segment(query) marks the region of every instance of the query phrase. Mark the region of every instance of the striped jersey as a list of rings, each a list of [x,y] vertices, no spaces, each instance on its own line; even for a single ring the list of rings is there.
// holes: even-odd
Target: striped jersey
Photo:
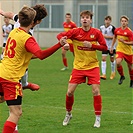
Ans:
[[[117,38],[118,42],[116,43],[118,43],[116,49],[116,51],[118,51],[128,55],[132,55],[133,54],[132,50],[132,46],[130,45],[125,44],[119,41],[119,39],[122,39],[126,41],[133,41],[133,33],[130,28],[127,27],[127,28],[123,30],[120,26],[119,28],[116,28],[114,33]]]
[[[92,42],[90,43],[93,45],[97,45],[97,47],[101,47],[102,46],[106,48],[103,50],[107,50],[107,48],[105,40],[101,32],[100,31],[100,30],[94,28],[90,28],[90,30],[89,31],[85,31],[80,27],[78,28],[77,28],[70,30],[67,32],[63,32],[59,34],[58,35],[57,37],[58,39],[62,37],[63,36],[67,36],[67,38],[71,39],[73,41],[74,55],[75,55],[74,57],[74,61],[73,66],[74,64],[74,69],[83,70],[87,70],[97,67],[99,67],[99,62],[97,56],[96,50],[92,48],[88,48],[83,46],[83,42],[86,41]]]

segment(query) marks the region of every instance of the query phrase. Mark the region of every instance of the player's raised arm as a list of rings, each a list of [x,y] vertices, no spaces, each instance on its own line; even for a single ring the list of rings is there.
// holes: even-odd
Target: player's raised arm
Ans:
[[[14,13],[9,11],[10,12],[4,12],[4,11],[0,9],[0,15],[7,17],[11,19],[13,19],[13,17],[15,14]]]

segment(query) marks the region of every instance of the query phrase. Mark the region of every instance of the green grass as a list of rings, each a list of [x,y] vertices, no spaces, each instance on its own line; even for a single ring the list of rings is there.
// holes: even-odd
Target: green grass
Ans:
[[[55,54],[45,60],[41,61],[37,59],[31,61],[29,68],[29,82],[33,82],[40,85],[40,90],[35,92],[28,90],[23,91],[23,114],[18,124],[19,128],[19,133],[79,133],[133,133],[133,128],[130,124],[131,120],[133,119],[132,114],[133,114],[132,109],[133,105],[132,100],[132,90],[129,86],[129,77],[127,68],[126,63],[123,62],[124,70],[126,78],[122,85],[118,85],[119,76],[117,72],[114,80],[109,80],[110,72],[110,63],[108,60],[107,77],[106,81],[101,80],[101,92],[103,103],[103,111],[102,116],[101,127],[98,129],[93,128],[94,120],[95,120],[93,108],[93,100],[91,86],[87,86],[86,84],[82,84],[78,86],[75,95],[75,100],[73,108],[73,118],[68,126],[64,127],[62,126],[62,122],[64,118],[65,114],[65,97],[67,89],[68,81],[70,73],[71,73],[73,57],[71,53],[67,52],[68,61],[69,65],[69,70],[62,72],[60,70],[62,67],[61,54],[61,50],[58,50]],[[8,109],[5,103],[0,105],[0,130],[2,130],[3,125],[8,116]],[[101,52],[98,52],[99,61],[101,59]]]

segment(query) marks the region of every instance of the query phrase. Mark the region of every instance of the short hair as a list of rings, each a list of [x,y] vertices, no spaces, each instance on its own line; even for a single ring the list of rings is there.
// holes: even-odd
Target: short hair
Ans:
[[[30,25],[33,21],[35,17],[36,13],[36,11],[34,9],[27,6],[24,6],[20,11],[18,15],[19,19],[20,25],[26,27]]]
[[[35,24],[36,22],[41,20],[47,16],[48,14],[46,9],[44,5],[42,4],[38,4],[32,7],[36,12],[36,15],[34,21]]]
[[[105,16],[104,20],[108,20],[106,19],[112,20],[112,17],[108,15],[109,16]]]
[[[71,13],[67,13],[64,15],[68,15],[71,16]]]
[[[89,15],[92,20],[93,14],[92,12],[88,10],[85,10],[80,13],[80,17],[83,15]]]
[[[122,19],[123,18],[125,18],[128,22],[129,20],[129,19],[126,15],[122,15],[120,18],[120,22]]]

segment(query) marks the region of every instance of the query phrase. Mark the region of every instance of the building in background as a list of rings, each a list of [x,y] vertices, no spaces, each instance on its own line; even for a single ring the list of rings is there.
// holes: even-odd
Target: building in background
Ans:
[[[75,23],[79,26],[80,26],[80,15],[79,15],[82,10],[90,10],[94,13],[93,22],[92,26],[98,28],[103,22],[105,16],[108,15],[112,16],[113,21],[111,23],[117,27],[120,26],[120,20],[121,15],[127,15],[130,19],[129,23],[129,27],[133,30],[133,0],[28,0],[24,1],[20,0],[1,0],[0,3],[1,8],[5,11],[9,11],[9,10],[17,13],[23,5],[34,6],[32,5],[39,4],[44,4],[46,7],[48,12],[48,16],[45,18],[39,26],[35,27],[35,30],[34,35],[41,47],[48,47],[52,45],[56,42],[57,42],[56,36],[59,32],[64,30],[63,29],[62,22],[63,22],[65,18],[64,17],[66,12],[70,12],[72,14],[73,18],[72,18]],[[2,26],[2,21],[1,24]]]

